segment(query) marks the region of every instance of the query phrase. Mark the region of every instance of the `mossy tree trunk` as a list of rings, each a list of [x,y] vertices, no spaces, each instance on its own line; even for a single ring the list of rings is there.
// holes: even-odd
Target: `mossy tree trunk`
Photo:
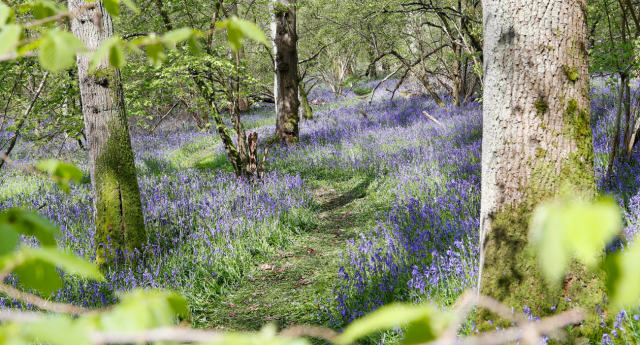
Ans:
[[[144,225],[141,200],[126,114],[120,72],[109,65],[106,57],[93,72],[89,70],[91,56],[87,54],[77,54],[78,71],[83,113],[89,149],[89,163],[92,185],[95,227],[96,261],[103,270],[122,253],[140,251],[147,240]],[[102,44],[114,34],[113,20],[99,1],[95,8],[83,12],[72,20],[71,25],[72,32],[93,52]],[[69,10],[73,11],[86,5],[85,0],[68,0]],[[100,23],[95,23],[95,18],[100,18]]]
[[[299,82],[299,96],[300,102],[299,117],[301,116],[308,120],[313,118],[313,111],[309,103],[308,99],[308,95],[304,87],[304,83],[301,79]]]
[[[568,271],[563,285],[547,286],[539,269],[535,255],[528,245],[528,228],[531,212],[540,203],[556,197],[590,199],[595,196],[595,184],[590,116],[586,7],[586,0],[484,0],[484,101],[482,165],[480,292],[498,299],[521,314],[526,304],[534,316],[543,316],[578,306],[585,308],[596,316],[577,328],[571,335],[579,337],[598,331],[596,308],[602,302],[603,294],[602,274],[588,272],[575,262]],[[498,325],[496,321],[490,326],[490,314],[480,313],[478,326],[483,330],[494,330]]]
[[[275,71],[274,92],[276,107],[276,137],[281,143],[295,144],[299,138],[299,118],[298,111],[299,107],[298,90],[299,85],[297,43],[295,0],[273,0],[274,18],[272,24],[272,36],[274,43]]]

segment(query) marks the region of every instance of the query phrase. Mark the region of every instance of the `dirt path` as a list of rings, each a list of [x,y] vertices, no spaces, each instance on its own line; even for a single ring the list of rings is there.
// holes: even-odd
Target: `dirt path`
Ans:
[[[367,190],[371,184],[369,179],[360,179],[347,184],[319,185],[312,190],[317,210],[318,226],[299,235],[295,243],[285,252],[281,252],[265,261],[257,262],[254,270],[247,279],[229,291],[221,291],[219,297],[199,313],[203,319],[194,320],[194,326],[230,330],[257,330],[267,323],[275,323],[281,328],[300,323],[317,324],[327,321],[318,317],[318,309],[315,300],[322,299],[326,300],[331,294],[339,267],[339,255],[345,252],[347,240],[356,236],[371,224],[373,218],[368,200]]]

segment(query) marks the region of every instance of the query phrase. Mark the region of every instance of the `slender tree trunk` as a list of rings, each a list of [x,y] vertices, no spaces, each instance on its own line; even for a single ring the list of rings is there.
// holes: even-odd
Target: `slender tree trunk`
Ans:
[[[304,82],[300,79],[299,86],[300,108],[300,115],[304,117],[304,119],[313,119],[313,112],[311,107],[308,101],[307,93],[304,87]]]
[[[293,144],[297,142],[299,137],[299,121],[298,110],[299,106],[298,93],[298,66],[296,20],[295,7],[296,0],[273,0],[274,20],[272,24],[272,34],[274,42],[275,72],[274,92],[276,104],[276,136],[279,141]]]
[[[457,108],[461,105],[460,95],[461,97],[461,89],[460,91],[461,83],[461,78],[460,74],[461,70],[461,47],[453,42],[454,54],[454,59],[452,67],[452,74],[451,78],[453,83],[452,91],[454,99],[454,103]]]
[[[141,250],[147,239],[145,231],[140,194],[126,114],[120,72],[109,65],[107,57],[99,64],[95,71],[89,71],[90,55],[78,53],[77,60],[82,106],[88,142],[95,226],[96,261],[102,269],[115,260],[119,252],[131,252]],[[95,8],[84,12],[73,19],[71,25],[72,31],[91,51],[95,51],[102,43],[113,35],[114,31],[112,19],[99,1]],[[85,0],[68,0],[69,10],[73,11],[86,5]],[[99,26],[95,21],[95,17],[100,19]]]
[[[621,131],[621,117],[623,105],[623,101],[625,92],[625,84],[628,77],[624,75],[621,75],[620,88],[618,100],[616,107],[615,130],[613,138],[607,171],[606,176],[607,180],[612,175],[613,171],[613,166],[617,157],[619,151],[619,147]]]
[[[625,90],[624,110],[625,112],[625,129],[624,136],[623,145],[628,146],[630,138],[631,132],[632,121],[631,110],[631,97],[630,80],[630,76],[629,76],[624,86]]]
[[[483,0],[484,43],[484,87],[482,161],[482,182],[480,240],[481,248],[479,289],[481,293],[497,298],[513,308],[514,312],[521,313],[526,304],[534,316],[544,316],[579,306],[588,310],[590,318],[569,335],[576,344],[576,338],[599,331],[596,307],[603,302],[602,273],[588,273],[584,267],[574,262],[568,271],[563,286],[548,286],[539,270],[537,260],[528,247],[528,226],[532,211],[541,202],[558,197],[588,200],[595,196],[595,184],[590,113],[587,45],[586,0]],[[500,319],[495,315],[481,311],[476,322],[481,331],[495,330]]]

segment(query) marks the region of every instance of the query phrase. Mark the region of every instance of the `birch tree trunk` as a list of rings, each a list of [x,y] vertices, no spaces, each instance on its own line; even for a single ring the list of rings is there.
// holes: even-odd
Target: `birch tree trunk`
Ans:
[[[88,143],[95,226],[96,263],[103,269],[121,254],[141,249],[146,240],[141,200],[132,147],[127,123],[120,72],[110,66],[106,57],[98,66],[95,71],[89,71],[91,54],[77,54],[77,61],[82,107]],[[100,1],[94,9],[83,12],[72,20],[71,29],[75,36],[82,40],[86,47],[93,52],[115,33],[112,20]],[[69,11],[73,11],[86,5],[85,0],[68,0]],[[99,18],[99,27],[94,20]]]
[[[296,25],[295,0],[273,0],[274,19],[271,26],[274,44],[275,70],[274,92],[276,107],[276,136],[279,141],[293,144],[297,142],[299,137],[299,119],[298,110],[299,106],[298,91],[298,85],[299,81],[298,72],[297,38]]]
[[[481,248],[479,289],[481,293],[497,298],[521,313],[526,304],[532,315],[541,317],[577,306],[585,308],[595,317],[582,324],[570,337],[578,337],[598,331],[596,307],[603,301],[603,285],[600,273],[589,273],[580,265],[574,262],[568,271],[563,286],[546,286],[535,256],[527,246],[529,222],[532,210],[541,202],[557,197],[589,200],[595,196],[595,184],[590,113],[587,45],[586,0],[483,0],[484,46],[484,77],[481,220],[480,238]],[[496,330],[499,317],[480,312],[478,325],[481,330]]]

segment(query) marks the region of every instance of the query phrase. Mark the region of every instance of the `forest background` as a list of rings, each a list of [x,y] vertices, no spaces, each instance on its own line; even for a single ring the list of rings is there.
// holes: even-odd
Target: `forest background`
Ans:
[[[391,1],[384,3],[349,1],[302,1],[277,5],[269,1],[201,2],[155,0],[131,3],[103,2],[107,12],[85,19],[107,32],[106,13],[114,15],[110,34],[92,67],[109,64],[120,69],[118,78],[81,69],[73,63],[80,44],[65,33],[72,30],[72,19],[56,1],[26,4],[7,2],[0,18],[2,24],[2,150],[17,165],[30,166],[47,157],[79,165],[83,176],[65,195],[62,186],[3,164],[2,209],[18,206],[36,210],[63,229],[57,245],[88,260],[96,260],[106,278],[106,283],[62,274],[61,288],[52,289],[55,301],[100,308],[118,301],[117,294],[137,287],[174,289],[186,295],[190,309],[185,322],[197,327],[246,330],[259,328],[269,320],[283,326],[300,323],[322,324],[337,329],[391,301],[431,302],[446,308],[477,281],[480,171],[483,88],[483,17],[481,1]],[[623,213],[622,248],[636,236],[639,227],[638,160],[639,96],[634,78],[638,72],[638,4],[631,1],[589,1],[587,20],[592,125],[598,190],[614,196]],[[96,80],[121,81],[122,109],[132,144],[140,192],[140,228],[147,233],[143,244],[118,247],[142,251],[142,264],[128,261],[104,265],[95,242],[101,236],[92,214],[97,195],[90,196],[93,168],[87,161],[89,147],[81,94],[82,72]],[[281,55],[249,22],[266,33],[277,32],[279,5],[295,9],[295,67],[279,70]],[[638,310],[633,308],[611,319],[601,316],[605,325],[595,336],[598,341],[638,341]],[[286,110],[277,86],[284,70],[297,73],[299,112],[273,116],[273,103]],[[54,163],[38,166],[68,179],[75,177],[73,169]],[[370,341],[400,341],[402,330],[373,335]],[[2,305],[31,309],[37,306],[2,297]],[[17,289],[27,284],[14,274],[5,279]],[[568,65],[562,71],[569,80],[581,77]],[[469,320],[462,334],[472,335],[479,328]],[[529,318],[544,316],[525,305],[522,311]],[[12,31],[14,21],[33,25]],[[542,101],[535,106],[544,113],[546,104]]]

